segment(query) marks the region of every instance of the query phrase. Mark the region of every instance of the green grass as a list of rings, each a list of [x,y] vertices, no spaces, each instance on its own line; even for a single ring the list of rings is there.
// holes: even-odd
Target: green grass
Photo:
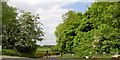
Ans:
[[[14,50],[6,49],[2,49],[2,55],[6,55],[15,56],[20,56],[22,54]]]
[[[80,55],[76,55],[74,54],[75,55],[68,54],[63,54],[62,58],[84,58],[79,56]],[[100,55],[96,57],[94,58],[112,58],[112,55]]]
[[[57,52],[52,52],[51,47],[47,48],[49,47],[40,47],[38,48],[37,49],[36,54],[37,55],[35,56],[40,58],[45,56],[46,54],[47,49],[49,53],[51,55],[59,55],[61,53]]]
[[[37,51],[35,56],[39,58],[44,57],[46,54],[46,52],[39,51],[38,53]],[[49,55],[60,55],[60,53],[58,52],[49,52]]]
[[[102,55],[98,56],[98,58],[112,58],[112,56],[110,55]]]
[[[37,52],[44,52],[48,50],[49,52],[50,50],[50,48],[43,47],[41,48],[40,46],[38,49],[37,47]]]
[[[14,56],[25,57],[29,57],[34,58],[36,56],[33,54],[26,54],[18,52],[14,50],[8,49],[2,49],[2,55]]]
[[[59,52],[50,52],[50,49],[46,48],[37,48],[39,49],[35,52],[37,53],[31,54],[26,54],[18,52],[14,50],[8,49],[2,49],[2,55],[13,56],[24,57],[37,58],[41,58],[45,56],[46,54],[46,50],[49,50],[49,54],[52,55],[59,55]]]
[[[77,55],[67,54],[63,54],[62,58],[79,58],[81,57]]]
[[[60,55],[60,53],[58,52],[54,52],[50,51],[50,48],[38,48],[36,52],[37,53],[31,54],[25,54],[18,52],[14,50],[6,49],[2,49],[2,55],[15,56],[24,57],[37,58],[41,58],[45,56],[46,54],[46,50],[49,50],[49,54],[52,55]],[[73,55],[68,53],[66,54],[62,54],[64,55],[60,58],[84,58],[79,56],[80,55],[74,55],[76,54]],[[112,55],[97,55],[99,56],[95,57],[96,58],[112,58]]]
[[[38,50],[35,54],[31,55],[33,54],[25,54],[18,52],[14,50],[6,49],[2,49],[2,55],[14,56],[25,57],[36,58],[40,58],[45,57],[46,53],[45,51],[47,50],[51,50],[47,48],[38,48]],[[62,54],[64,55],[60,58],[84,58],[77,55],[74,54],[74,55],[67,53],[69,54]],[[99,55],[95,58],[112,58],[112,55]],[[49,54],[52,55],[60,55],[60,53],[58,52],[54,52],[50,51]]]
[[[57,52],[53,52],[52,53],[51,48],[45,47],[40,47],[36,49],[38,50],[33,54],[25,54],[15,51],[17,50],[6,49],[2,49],[2,55],[14,56],[25,57],[40,58],[43,57],[47,54],[46,53],[47,49],[50,55],[59,55],[61,53]]]

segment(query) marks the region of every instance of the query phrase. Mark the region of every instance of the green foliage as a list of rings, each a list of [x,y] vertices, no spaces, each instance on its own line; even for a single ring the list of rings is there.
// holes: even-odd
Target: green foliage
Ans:
[[[5,49],[14,49],[21,53],[32,54],[37,50],[37,47],[36,42],[38,41],[42,41],[44,37],[43,29],[41,27],[42,24],[36,20],[40,19],[39,18],[38,15],[34,15],[29,12],[27,12],[21,11],[18,17],[18,13],[16,12],[16,8],[11,7],[8,5],[6,4],[8,3],[3,3],[2,6],[3,4],[2,9],[3,7],[2,14],[2,18],[3,24],[2,29],[3,27],[2,32],[2,48]]]
[[[1,38],[2,32],[2,2],[0,0],[0,42],[2,42],[2,36]],[[1,43],[0,43],[1,46],[3,44]]]
[[[16,8],[15,8],[8,6],[7,2],[2,2],[2,24],[7,24],[5,25],[9,24],[7,25],[13,24],[13,22],[16,22],[16,18],[17,14],[16,12]]]
[[[16,23],[17,25],[16,19],[17,13],[15,8],[8,6],[6,2],[3,2],[2,5],[2,44],[3,42],[2,47],[5,48],[13,48],[15,43],[13,42],[16,42],[15,36],[17,36],[15,34],[17,33],[15,31],[17,26]]]
[[[56,29],[55,34],[57,38],[56,40],[57,42],[57,46],[58,50],[63,52],[63,53],[67,52],[68,53],[73,53],[78,55],[82,57],[83,56],[91,56],[91,57],[98,54],[103,55],[111,55],[120,53],[120,36],[119,38],[120,34],[120,16],[119,12],[120,14],[119,8],[120,10],[120,3],[116,2],[94,2],[91,7],[89,7],[87,11],[83,14],[80,12],[70,11],[63,15],[63,23],[59,24]]]
[[[42,45],[44,46],[40,46],[37,48],[37,52],[46,52],[48,50],[50,52],[57,52],[58,51],[56,47],[58,46],[52,45]]]
[[[57,46],[52,46],[50,49],[50,51],[54,52],[58,52]]]
[[[32,13],[26,12],[24,13],[23,11],[23,14],[21,14],[18,20],[19,22],[17,29],[17,35],[16,39],[20,41],[17,41],[15,45],[15,46],[19,52],[20,51],[22,53],[31,53],[29,52],[34,53],[35,52],[37,48],[36,41],[40,41],[43,40],[43,36],[42,38],[43,34],[42,28],[40,28],[41,25],[38,21],[37,23],[37,19],[40,17],[30,14]]]
[[[6,49],[2,49],[2,55],[6,55],[15,56],[20,56],[20,53],[14,50]]]
[[[76,26],[77,28],[79,24],[78,21],[79,23],[79,19],[81,19],[81,17],[82,13],[78,13],[74,11],[69,11],[69,12],[64,15],[63,14],[64,23],[62,23],[56,28],[57,30],[56,29],[55,33],[57,37],[58,46],[59,50],[58,48],[59,51],[68,52],[72,52],[72,47],[71,46],[73,45],[73,41],[72,43],[74,36],[76,36],[75,30]],[[76,20],[76,21],[74,24],[73,21]]]
[[[69,54],[63,54],[63,57],[61,58],[83,58],[78,55],[74,55],[67,53]]]
[[[35,54],[26,54],[15,51],[17,50],[6,49],[2,49],[2,55],[14,56],[25,57],[29,57],[33,58],[36,57]]]

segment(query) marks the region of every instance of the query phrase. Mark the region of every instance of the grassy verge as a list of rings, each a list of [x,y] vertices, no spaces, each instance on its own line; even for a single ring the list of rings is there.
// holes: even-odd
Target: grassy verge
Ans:
[[[46,52],[44,51],[38,51],[40,52],[37,51],[36,53],[32,54],[25,54],[18,52],[14,50],[6,49],[2,49],[2,55],[13,56],[25,57],[34,58],[41,58],[45,56],[46,56]],[[57,52],[49,52],[49,55],[59,55],[61,53]]]
[[[81,57],[77,55],[67,54],[63,54],[62,58],[81,58]]]
[[[37,58],[41,58],[46,56],[46,52],[43,50],[42,50],[38,52],[38,51],[34,54],[25,54],[18,52],[14,50],[6,49],[2,49],[2,55],[15,56],[24,57]],[[70,54],[62,54],[64,55],[60,58],[84,58],[79,56],[80,55]],[[98,56],[94,58],[112,58],[112,56],[110,55],[98,55]],[[56,56],[61,54],[58,52],[49,52],[49,55],[56,55]]]
[[[2,55],[14,56],[25,57],[29,57],[34,58],[36,56],[33,54],[25,54],[18,52],[14,50],[8,49],[2,49]]]
[[[84,58],[79,56],[80,55],[76,55],[74,54],[75,55],[70,54],[63,54],[62,58]],[[94,58],[112,58],[112,56],[110,55],[98,55],[98,56]],[[92,58],[91,56],[90,58]]]
[[[7,49],[2,49],[2,55],[6,55],[15,56],[20,56],[22,54],[13,50]]]
[[[36,57],[41,58],[45,56],[46,56],[46,52],[36,52],[36,56],[35,54]],[[58,52],[49,52],[49,54],[48,52],[49,56],[56,55],[60,55],[60,53]]]
[[[98,58],[112,58],[112,56],[110,55],[102,55],[98,56]]]

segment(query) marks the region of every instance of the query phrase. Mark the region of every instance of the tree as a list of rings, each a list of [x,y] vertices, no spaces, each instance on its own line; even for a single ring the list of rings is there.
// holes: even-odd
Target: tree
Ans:
[[[36,51],[37,47],[36,42],[38,41],[42,41],[44,37],[44,33],[42,28],[41,27],[42,24],[41,23],[37,21],[39,19],[38,15],[34,15],[29,12],[27,12],[21,11],[20,14],[16,12],[16,8],[11,7],[6,3],[2,3],[3,6],[1,7],[3,8],[2,13],[2,23],[3,21],[2,29],[3,27],[2,32],[2,48],[5,49],[14,49],[18,51],[18,52],[25,53],[34,53]],[[18,14],[21,16],[16,15]]]
[[[38,15],[34,16],[36,15],[33,15],[29,12],[23,12],[23,14],[21,14],[18,20],[19,23],[17,29],[17,37],[15,38],[19,41],[16,41],[15,46],[17,49],[19,51],[23,53],[26,53],[35,52],[37,48],[36,42],[38,41],[42,41],[43,39],[44,34],[41,27],[40,28],[41,24],[41,23],[36,20],[39,19]]]
[[[64,52],[65,54],[65,52],[72,53],[72,49],[74,36],[76,36],[75,29],[76,28],[79,26],[79,20],[81,19],[82,15],[82,13],[78,13],[74,11],[69,11],[69,12],[64,15],[63,14],[63,19],[64,19],[63,23],[60,24],[56,29],[55,33],[57,37],[57,41],[59,46],[58,46],[60,51]],[[74,22],[73,23],[73,21],[74,21]]]
[[[18,24],[16,18],[17,15],[16,8],[15,8],[8,6],[9,5],[5,2],[2,2],[2,48],[11,48],[9,49],[13,48],[15,43],[16,39],[14,38],[16,33],[14,33],[14,30],[16,30],[16,24]]]
[[[94,2],[91,7],[88,7],[88,10],[83,14],[79,12],[70,11],[66,13],[64,17],[63,18],[63,23],[59,24],[56,29],[55,33],[57,38],[57,46],[62,50],[69,53],[74,53],[80,56],[87,56],[85,55],[93,56],[97,54],[104,55],[109,55],[116,54],[120,53],[119,47],[120,45],[120,37],[119,39],[120,33],[120,16],[119,12],[120,14],[119,8],[120,10],[120,3],[118,2]],[[72,52],[70,52],[70,51],[72,47]]]

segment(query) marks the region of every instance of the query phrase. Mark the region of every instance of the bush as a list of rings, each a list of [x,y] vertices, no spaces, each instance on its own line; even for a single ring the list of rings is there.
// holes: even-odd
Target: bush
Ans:
[[[54,46],[49,49],[53,52],[57,52],[58,50],[59,49],[55,46]]]
[[[2,55],[6,55],[15,56],[20,56],[22,54],[14,50],[6,49],[2,49]]]
[[[60,55],[60,53],[58,52],[51,52],[48,54],[53,55]]]
[[[27,57],[34,58],[35,56],[35,54],[28,54],[17,52],[16,50],[6,49],[2,49],[2,55],[5,55],[14,56]]]
[[[37,48],[38,47],[34,44],[30,44],[29,42],[28,46],[18,45],[16,46],[16,50],[19,52],[26,54],[32,54],[36,52]]]

